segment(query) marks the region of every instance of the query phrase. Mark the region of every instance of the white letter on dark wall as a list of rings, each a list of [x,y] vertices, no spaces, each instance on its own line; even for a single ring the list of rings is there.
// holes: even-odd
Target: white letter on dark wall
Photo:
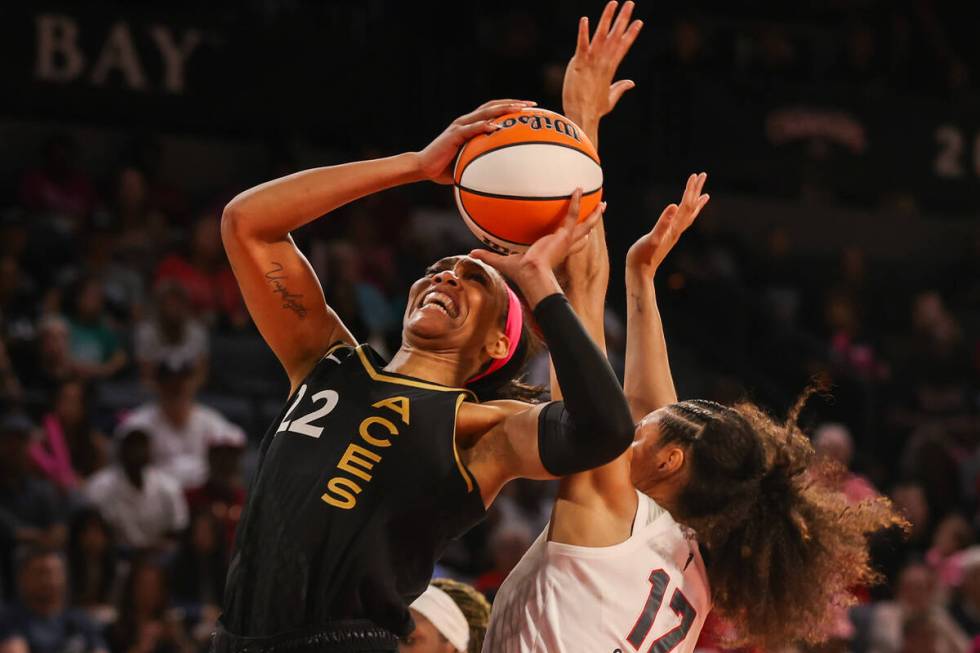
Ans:
[[[68,82],[80,76],[85,64],[84,55],[77,46],[78,26],[74,20],[67,16],[59,14],[41,14],[36,17],[36,34],[37,40],[35,70],[35,76],[41,80],[53,82]]]
[[[202,41],[202,33],[196,29],[188,29],[184,34],[180,43],[176,43],[174,36],[166,26],[156,25],[150,29],[150,35],[159,48],[165,67],[164,73],[163,86],[166,91],[175,94],[183,94],[185,86],[185,71],[187,62],[191,54]]]
[[[91,73],[91,82],[96,85],[104,85],[111,71],[118,70],[122,73],[127,85],[133,90],[141,90],[146,88],[146,80],[128,28],[126,23],[120,21],[113,26]]]

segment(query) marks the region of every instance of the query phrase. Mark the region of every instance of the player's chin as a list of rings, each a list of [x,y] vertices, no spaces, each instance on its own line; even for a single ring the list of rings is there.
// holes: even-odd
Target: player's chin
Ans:
[[[404,325],[406,335],[427,341],[436,340],[447,336],[461,326],[460,321],[439,310],[431,309],[415,309],[408,317]]]

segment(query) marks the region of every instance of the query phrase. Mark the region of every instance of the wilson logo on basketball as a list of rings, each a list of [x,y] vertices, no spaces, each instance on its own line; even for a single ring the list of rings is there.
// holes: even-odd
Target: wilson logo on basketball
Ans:
[[[539,115],[531,114],[508,118],[499,124],[501,130],[510,128],[518,124],[522,124],[534,130],[547,129],[552,130],[558,133],[567,135],[577,141],[581,141],[577,128],[565,120],[558,118],[553,119],[546,115]]]

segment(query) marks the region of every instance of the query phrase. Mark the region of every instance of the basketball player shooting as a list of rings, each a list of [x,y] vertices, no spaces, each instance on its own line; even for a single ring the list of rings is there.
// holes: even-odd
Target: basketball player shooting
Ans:
[[[499,99],[461,117],[422,151],[299,172],[244,191],[226,207],[222,221],[223,242],[252,318],[290,377],[291,394],[260,444],[257,471],[238,531],[220,623],[211,648],[218,653],[288,649],[292,651],[393,651],[413,627],[408,605],[426,590],[436,560],[449,542],[479,521],[504,484],[515,477],[551,479],[609,462],[622,454],[633,439],[633,422],[622,389],[604,357],[575,317],[552,272],[586,237],[601,217],[602,205],[580,222],[578,192],[574,194],[559,229],[536,240],[526,252],[494,261],[524,297],[520,299],[499,271],[474,256],[454,256],[435,262],[411,288],[406,304],[401,347],[388,363],[356,339],[327,304],[314,272],[290,236],[290,232],[360,197],[395,186],[420,181],[448,182],[456,153],[469,138],[492,129],[491,119],[533,103]],[[550,350],[567,400],[538,404],[502,399],[479,402],[475,399],[506,397],[529,352],[524,304],[533,315]]]
[[[627,257],[626,283],[628,312],[625,390],[638,425],[633,447],[611,464],[562,479],[550,523],[506,580],[497,595],[484,650],[499,653],[606,651],[692,652],[708,611],[714,609],[733,626],[737,638],[772,651],[792,642],[824,640],[836,606],[849,602],[848,588],[877,580],[868,563],[866,534],[902,522],[884,498],[848,508],[843,497],[808,483],[813,451],[794,422],[805,398],[800,400],[787,421],[779,424],[749,402],[730,407],[703,400],[677,401],[652,281],[661,263],[707,203],[704,173],[690,176],[681,201],[666,208],[652,231],[633,244]],[[566,262],[569,298],[600,347],[604,347],[603,316],[609,265],[602,229],[595,229],[585,249]],[[632,8],[627,2],[614,23],[615,3],[607,5],[590,42],[585,23],[580,24],[579,44],[565,76],[581,84],[582,61],[594,57],[620,34]],[[592,83],[594,101],[603,102],[611,75]],[[553,396],[561,396],[561,381],[552,377]],[[579,109],[565,106],[570,117]]]

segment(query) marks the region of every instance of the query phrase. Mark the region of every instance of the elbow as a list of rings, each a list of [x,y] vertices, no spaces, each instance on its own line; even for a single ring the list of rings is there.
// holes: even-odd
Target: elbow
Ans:
[[[220,222],[220,230],[223,242],[227,243],[230,240],[241,240],[243,236],[243,229],[246,221],[244,212],[238,197],[236,196],[224,207]]]

